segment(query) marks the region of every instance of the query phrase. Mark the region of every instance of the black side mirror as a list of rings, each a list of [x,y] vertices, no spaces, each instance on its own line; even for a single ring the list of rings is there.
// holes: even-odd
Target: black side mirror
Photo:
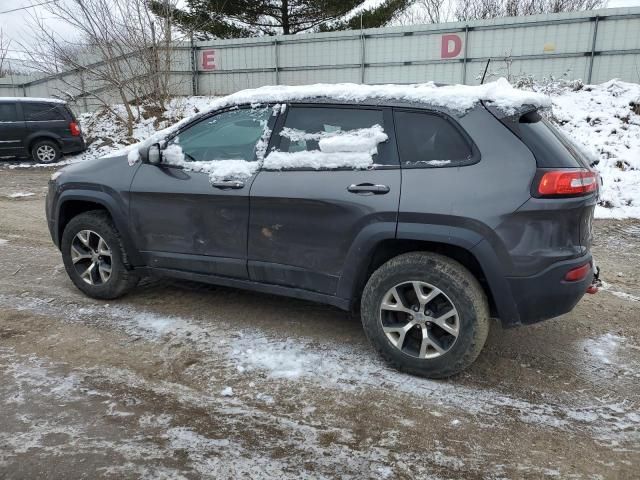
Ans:
[[[162,152],[159,144],[157,143],[145,148],[141,149],[140,153],[143,163],[147,163],[153,165],[159,165],[162,161]]]

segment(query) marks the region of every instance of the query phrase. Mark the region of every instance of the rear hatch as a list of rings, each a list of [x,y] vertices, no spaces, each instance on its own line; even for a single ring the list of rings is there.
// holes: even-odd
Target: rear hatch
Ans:
[[[592,221],[597,198],[600,179],[593,167],[594,163],[589,158],[582,148],[560,131],[535,108],[524,108],[511,115],[505,115],[489,104],[484,106],[526,145],[535,157],[537,166],[537,173],[531,184],[532,204],[539,208],[542,214],[558,224],[565,235],[558,234],[558,244],[566,243],[558,247],[565,247],[569,243],[578,243],[584,252],[590,248],[592,240]]]

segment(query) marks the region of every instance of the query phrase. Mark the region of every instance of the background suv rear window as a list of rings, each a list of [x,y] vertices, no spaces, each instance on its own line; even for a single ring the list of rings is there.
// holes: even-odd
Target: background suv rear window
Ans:
[[[450,122],[439,115],[419,112],[395,111],[394,115],[397,140],[401,165],[432,167],[455,166],[471,163],[473,152],[471,146],[457,128]]]
[[[12,122],[18,120],[16,106],[12,103],[0,103],[0,122]]]
[[[64,114],[58,110],[57,105],[47,104],[27,103],[22,104],[24,115],[26,121],[42,121],[61,120],[65,120]]]

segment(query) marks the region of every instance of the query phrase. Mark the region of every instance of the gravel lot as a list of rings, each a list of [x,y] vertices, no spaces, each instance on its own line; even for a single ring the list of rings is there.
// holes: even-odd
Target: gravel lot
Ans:
[[[599,294],[585,297],[571,314],[533,326],[505,331],[495,324],[483,353],[471,369],[449,381],[431,381],[403,375],[383,366],[367,343],[358,321],[333,308],[290,299],[186,282],[146,280],[126,298],[108,303],[85,298],[68,281],[59,253],[51,243],[44,219],[44,196],[50,170],[0,168],[0,479],[57,478],[324,478],[638,478],[640,459],[640,221],[597,221],[594,251],[607,286]],[[12,198],[19,192],[35,195]]]

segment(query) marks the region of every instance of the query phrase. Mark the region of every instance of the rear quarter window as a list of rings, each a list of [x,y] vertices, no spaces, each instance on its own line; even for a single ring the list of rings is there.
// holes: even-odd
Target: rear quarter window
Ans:
[[[571,168],[588,167],[589,161],[583,158],[570,141],[560,131],[538,112],[534,110],[517,117],[500,119],[507,127],[515,133],[534,155],[538,168]]]
[[[50,104],[30,103],[26,102],[22,104],[24,115],[26,121],[45,121],[66,120],[64,115],[57,104]]]
[[[459,128],[446,118],[438,114],[426,112],[406,111],[394,111],[395,128],[400,159],[402,166],[427,168],[460,166],[475,163],[476,159],[472,145]]]

